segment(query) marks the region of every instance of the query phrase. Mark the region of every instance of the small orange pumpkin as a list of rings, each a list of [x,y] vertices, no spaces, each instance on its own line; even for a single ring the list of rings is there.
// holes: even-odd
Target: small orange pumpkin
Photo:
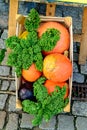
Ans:
[[[56,86],[60,86],[58,87],[63,88],[65,85],[66,89],[66,92],[64,96],[64,99],[68,97],[69,93],[69,87],[67,83],[65,82],[60,83],[58,82],[54,82],[50,80],[46,80],[45,84],[43,85],[46,87],[49,94],[53,92],[54,91]]]
[[[57,22],[53,22],[49,21],[49,22],[42,23],[38,29],[38,36],[41,37],[44,32],[49,28],[53,28],[59,30],[60,32],[60,39],[57,43],[53,50],[48,52],[44,52],[45,55],[50,54],[55,52],[59,53],[63,53],[64,51],[69,49],[70,41],[70,36],[69,32],[66,27],[61,24]]]
[[[34,82],[35,81],[40,77],[42,73],[36,69],[34,62],[29,68],[28,70],[23,69],[22,71],[22,75],[24,79],[30,82]]]
[[[46,78],[51,80],[55,82],[63,82],[67,80],[68,80],[72,73],[72,65],[68,57],[67,57],[62,54],[55,53],[53,54],[48,55],[44,58],[43,65],[43,73]]]

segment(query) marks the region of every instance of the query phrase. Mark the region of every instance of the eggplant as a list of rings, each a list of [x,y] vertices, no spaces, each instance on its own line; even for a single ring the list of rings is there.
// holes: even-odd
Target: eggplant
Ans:
[[[20,88],[18,92],[18,96],[21,101],[28,99],[32,101],[36,101],[36,99],[33,92],[33,83],[29,82],[24,82],[26,83],[21,84]]]

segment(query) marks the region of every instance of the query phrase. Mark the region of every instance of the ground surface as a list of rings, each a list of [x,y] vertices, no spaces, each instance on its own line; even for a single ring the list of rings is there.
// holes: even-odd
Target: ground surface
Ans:
[[[33,117],[31,115],[24,113],[21,111],[16,110],[15,105],[16,98],[14,94],[15,93],[15,87],[14,72],[13,68],[11,68],[8,66],[6,64],[5,59],[1,66],[0,67],[0,130],[87,130],[87,102],[79,101],[72,101],[71,106],[71,112],[69,113],[63,114],[65,113],[56,116],[51,119],[48,123],[46,123],[43,121],[41,125],[37,127],[33,127],[31,122]],[[73,20],[73,32],[76,33],[81,33],[81,32],[82,26],[81,28],[82,22],[82,13],[83,9],[81,8],[58,6],[57,5],[56,12],[56,16],[72,16]],[[87,78],[86,80],[87,74],[87,65],[82,66],[78,65],[78,61],[79,49],[80,43],[74,43],[73,45],[74,49],[73,54],[74,52],[74,59],[73,78],[73,82],[79,83],[83,83],[83,84],[87,83]],[[5,12],[2,19],[2,15],[1,13],[0,20],[0,28],[1,26],[0,33],[0,48],[5,48],[4,40],[7,38],[8,29],[7,22],[8,16]],[[36,7],[40,14],[44,14],[45,16],[45,5],[36,5],[31,4],[28,9],[28,4],[24,4],[20,4],[19,11],[19,12],[24,13],[28,12],[29,8],[30,8],[34,6]],[[4,4],[2,1],[0,4],[0,10],[2,6],[6,6]],[[4,93],[6,91],[10,92],[14,92],[10,94]],[[8,12],[8,6],[9,5],[6,5],[7,8],[3,8],[3,10],[7,9]],[[24,12],[23,10],[24,8]],[[2,91],[2,95],[1,93]]]

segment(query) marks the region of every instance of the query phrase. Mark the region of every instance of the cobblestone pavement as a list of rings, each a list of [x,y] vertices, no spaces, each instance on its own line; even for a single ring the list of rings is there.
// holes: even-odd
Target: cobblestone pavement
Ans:
[[[77,101],[72,101],[71,104],[71,112],[69,113],[63,113],[55,116],[47,123],[46,123],[43,121],[41,125],[37,127],[33,127],[31,122],[33,118],[33,116],[25,113],[16,109],[15,106],[16,99],[15,92],[15,87],[14,70],[8,66],[6,64],[6,56],[3,62],[1,66],[0,64],[0,130],[87,130],[87,102]],[[82,9],[78,8],[71,9],[73,8],[71,7],[68,8],[59,6],[56,9],[56,16],[64,16],[71,15],[73,18],[73,27],[74,33],[81,33],[81,25],[82,19],[81,21],[82,13]],[[78,63],[78,53],[79,43],[74,43],[74,64],[73,71],[74,73],[73,82],[82,83],[87,82],[86,76],[87,74],[87,64],[84,66],[79,66]],[[2,18],[1,24],[3,23],[4,29],[2,30],[1,28],[0,33],[0,48],[5,48],[4,40],[7,38],[7,34],[8,30],[7,30],[3,19]],[[40,12],[41,13],[46,12],[44,11],[45,7],[43,8],[39,6],[37,8]],[[25,13],[20,9],[24,6],[22,5],[20,5],[20,7],[19,11],[23,13]],[[1,8],[2,3],[0,3],[0,10]],[[8,93],[4,93],[7,91]],[[12,93],[9,93],[10,91]],[[1,18],[3,17],[0,17]]]

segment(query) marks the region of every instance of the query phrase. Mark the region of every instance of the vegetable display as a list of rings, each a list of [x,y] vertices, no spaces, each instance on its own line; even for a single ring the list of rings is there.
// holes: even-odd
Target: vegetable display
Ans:
[[[25,21],[25,27],[28,32],[29,30],[29,33],[26,32],[18,37],[16,36],[9,37],[6,41],[6,45],[8,49],[9,47],[12,51],[9,56],[7,62],[8,65],[11,66],[15,67],[15,71],[18,77],[22,75],[22,69],[27,69],[25,70],[29,69],[30,66],[34,63],[35,63],[36,69],[42,72],[43,64],[43,58],[42,51],[44,47],[47,51],[48,49],[50,50],[54,47],[56,43],[60,38],[60,34],[58,30],[54,29],[53,28],[49,29],[45,32],[44,33],[41,38],[38,37],[38,33],[37,31],[40,21],[39,15],[35,9],[32,9],[29,14]],[[47,36],[50,40],[50,43],[49,41],[48,46],[46,45],[47,41],[46,43]]]
[[[68,101],[68,98],[64,99],[64,96],[66,92],[66,87],[63,87],[61,90],[60,87],[56,86],[54,93],[53,91],[51,95],[48,94],[47,90],[43,84],[44,83],[46,79],[43,77],[42,77],[35,82],[34,83],[33,85],[34,89],[34,95],[36,96],[37,102],[33,102],[30,100],[24,100],[22,103],[24,112],[26,112],[30,114],[33,114],[34,116],[34,120],[32,122],[34,126],[35,126],[39,125],[42,121],[43,118],[46,121],[48,121],[52,116],[62,112],[64,108],[68,103],[69,99]]]
[[[7,64],[15,68],[15,70],[17,77],[21,77],[21,84],[19,87],[18,93],[19,99],[22,103],[22,107],[23,111],[34,115],[34,119],[32,122],[34,126],[40,125],[43,119],[46,121],[50,120],[51,117],[62,112],[66,106],[69,102],[69,83],[68,81],[72,73],[72,65],[70,59],[64,55],[64,51],[66,50],[68,51],[69,50],[70,42],[70,35],[68,30],[65,26],[58,22],[51,21],[47,22],[41,22],[41,20],[38,13],[35,9],[31,9],[30,12],[26,18],[24,24],[25,29],[23,33],[18,36],[13,36],[9,37],[6,41],[6,46],[11,49],[11,52],[8,57]]]

